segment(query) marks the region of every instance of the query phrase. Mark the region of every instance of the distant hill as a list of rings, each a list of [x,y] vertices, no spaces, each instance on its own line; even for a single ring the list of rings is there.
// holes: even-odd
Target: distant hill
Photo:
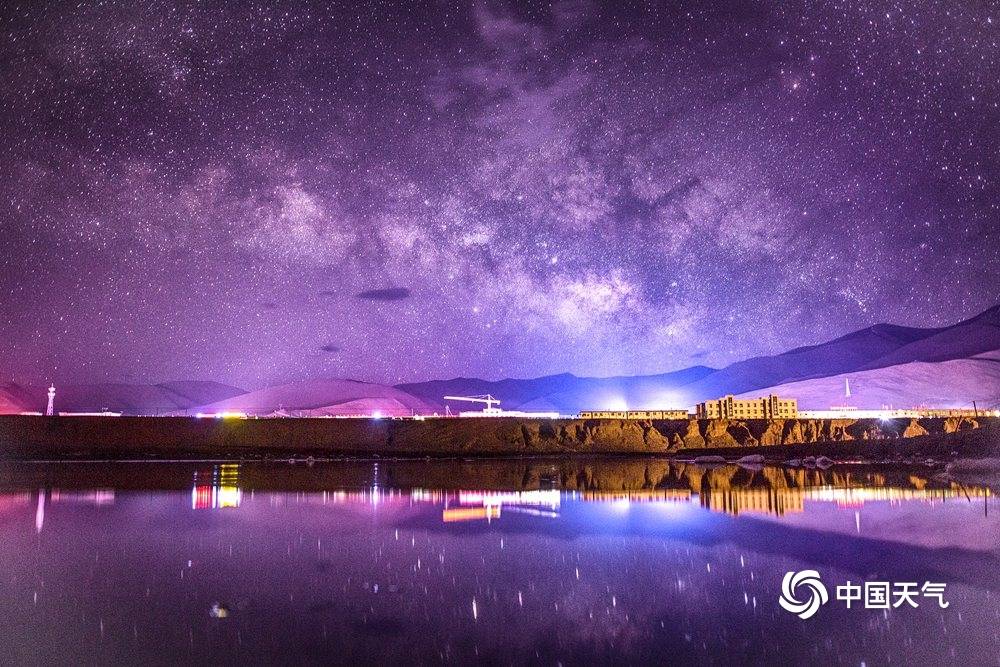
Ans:
[[[444,413],[444,395],[493,394],[507,410],[556,411],[567,415],[590,409],[689,408],[700,401],[728,394],[756,395],[774,391],[798,398],[804,409],[821,409],[843,402],[843,379],[850,378],[857,407],[967,405],[1000,396],[1000,305],[970,319],[942,328],[913,328],[881,323],[817,345],[797,348],[781,354],[751,358],[720,369],[697,366],[658,375],[593,378],[564,374],[525,379],[486,380],[475,378],[455,378],[390,386],[344,379],[321,379],[297,382],[247,392],[218,382],[179,381],[150,385],[107,384],[58,386],[56,405],[58,411],[92,411],[108,409],[129,414],[186,414],[234,411],[254,414],[343,415],[399,415]],[[44,410],[46,386],[0,385],[0,413]],[[475,409],[474,405],[454,401],[452,410]]]
[[[1000,304],[974,317],[945,328],[924,330],[927,334],[893,351],[882,356],[865,366],[866,369],[884,367],[916,361],[935,362],[966,358],[1000,349]]]
[[[721,369],[698,366],[660,375],[589,378],[566,374],[533,379],[490,381],[472,378],[464,378],[397,385],[401,389],[443,408],[443,395],[472,395],[489,393],[501,399],[503,408],[542,411],[554,410],[568,414],[590,409],[689,408],[698,402],[730,393],[738,394],[812,377],[824,377],[867,367],[876,363],[881,358],[943,330],[911,328],[882,324],[864,329],[818,345],[797,348],[778,355],[757,357],[735,363]]]
[[[932,362],[916,361],[879,368],[793,382],[746,393],[744,397],[771,392],[797,398],[800,410],[821,410],[844,404],[845,379],[849,379],[853,396],[845,402],[859,409],[878,409],[885,406],[897,408],[931,407],[972,409],[974,401],[980,410],[990,410],[1000,408],[1000,349],[968,358]]]
[[[834,387],[837,383],[792,384],[811,379],[850,377],[857,372],[919,362],[930,363],[965,359],[1000,348],[1000,305],[967,320],[944,328],[916,328],[885,324],[875,325],[820,344],[797,348],[781,354],[751,358],[717,370],[699,366],[660,375],[605,378],[582,378],[567,374],[534,379],[490,381],[469,378],[406,384],[397,387],[440,406],[445,394],[466,395],[489,393],[501,399],[504,409],[553,410],[569,414],[589,409],[692,407],[695,403],[727,394],[758,394],[778,387],[790,396],[809,387]],[[972,385],[950,374],[975,372],[986,395],[999,393],[988,358],[970,363],[937,367],[942,392],[931,391],[931,384],[917,384],[916,366],[896,374],[899,382],[913,377],[913,386],[888,387],[879,395],[895,406],[940,403],[945,397],[968,404]],[[813,398],[826,408],[831,404],[823,391],[816,389]],[[839,391],[843,396],[843,382],[840,378]],[[893,373],[881,373],[884,378],[892,377]]]
[[[92,412],[106,410],[132,415],[152,415],[188,409],[202,403],[218,401],[245,393],[242,389],[211,381],[181,381],[152,385],[109,383],[57,386],[55,408],[57,412]],[[48,386],[8,384],[0,387],[0,412],[45,411]]]
[[[881,358],[921,339],[938,330],[912,328],[879,324],[818,345],[797,348],[778,355],[757,357],[734,363],[685,387],[693,403],[731,393],[736,394],[801,379],[833,375],[873,365]]]
[[[208,413],[239,412],[260,416],[276,414],[281,415],[292,414],[302,416],[346,415],[370,415],[376,413],[386,416],[408,416],[414,414],[431,414],[435,408],[420,399],[396,388],[379,384],[340,379],[319,379],[285,384],[253,391],[220,401],[202,405],[185,411],[190,414],[198,412]]]
[[[7,387],[0,387],[0,414],[15,414],[27,411],[39,411],[45,408],[44,404],[39,408],[25,403],[20,395],[10,392]]]
[[[567,414],[578,412],[582,405],[592,406],[596,399],[608,403],[621,403],[636,407],[662,405],[667,402],[683,406],[672,392],[678,388],[716,372],[712,367],[696,366],[675,372],[648,376],[630,376],[599,378],[578,377],[569,373],[530,379],[509,379],[490,381],[473,378],[459,378],[397,385],[397,388],[415,396],[443,411],[445,395],[471,396],[489,393],[502,400],[501,407],[505,409],[519,409],[537,411],[556,411]],[[453,411],[476,409],[474,403],[450,402]]]

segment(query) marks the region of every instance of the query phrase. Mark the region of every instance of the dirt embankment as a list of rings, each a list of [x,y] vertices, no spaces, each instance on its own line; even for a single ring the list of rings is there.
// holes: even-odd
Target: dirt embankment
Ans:
[[[657,421],[493,418],[477,419],[381,420],[355,419],[239,419],[227,420],[155,417],[57,417],[1,416],[0,421],[0,457],[10,459],[247,458],[353,456],[476,456],[565,454],[665,454],[685,452],[745,452],[749,448],[761,448],[754,452],[783,457],[792,449],[795,455],[860,456],[879,458],[916,454],[946,458],[953,452],[969,457],[997,455],[1000,450],[1000,427],[997,419],[941,418],[880,421],[871,419],[779,420],[691,420]]]

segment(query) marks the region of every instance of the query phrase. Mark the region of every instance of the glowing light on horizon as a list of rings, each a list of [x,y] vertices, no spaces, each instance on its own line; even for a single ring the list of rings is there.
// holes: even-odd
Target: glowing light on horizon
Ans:
[[[694,404],[687,401],[683,395],[673,391],[660,391],[652,394],[650,398],[639,409],[658,410],[685,410],[690,408]]]
[[[603,410],[610,411],[628,411],[628,404],[624,397],[614,397],[605,401],[602,407]]]
[[[249,416],[246,412],[229,411],[218,413],[198,413],[194,416],[199,419],[245,419]]]

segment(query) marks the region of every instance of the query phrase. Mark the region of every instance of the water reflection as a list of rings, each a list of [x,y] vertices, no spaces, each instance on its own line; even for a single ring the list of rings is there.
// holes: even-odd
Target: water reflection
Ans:
[[[113,503],[115,499],[115,493],[113,489],[70,490],[60,489],[48,489],[40,488],[34,493],[27,491],[0,492],[0,517],[19,508],[29,506],[34,498],[34,524],[36,533],[40,533],[45,526],[46,507],[55,504],[82,504],[99,506]]]
[[[530,470],[521,476],[521,488],[507,490],[395,488],[380,486],[379,463],[371,464],[371,484],[355,489],[327,489],[304,496],[303,501],[375,504],[400,501],[443,505],[442,518],[445,522],[498,519],[503,511],[557,517],[563,494],[587,502],[610,502],[618,505],[643,502],[695,503],[709,511],[730,514],[767,514],[777,516],[804,512],[806,501],[833,503],[842,508],[861,507],[870,502],[940,502],[949,499],[985,500],[991,496],[990,488],[956,483],[900,469],[891,474],[866,469],[814,470],[767,467],[743,468],[737,465],[710,466],[669,462],[658,468],[658,478],[651,479],[648,462],[635,461],[628,465],[642,468],[641,475],[617,462],[611,477],[602,477],[583,466],[573,474],[545,475]],[[239,464],[220,464],[195,471],[192,492],[192,509],[214,509],[239,508],[242,497]],[[492,461],[482,464],[488,470],[512,464],[504,461]],[[468,481],[486,481],[490,475],[479,475]],[[600,488],[609,485],[625,487],[611,490]],[[324,480],[322,469],[313,482]]]
[[[953,483],[933,468],[837,467],[827,470],[695,465],[655,459],[529,460],[525,461],[351,461],[310,466],[281,464],[7,464],[0,466],[0,582],[7,603],[0,606],[0,663],[221,662],[249,661],[582,663],[698,660],[720,662],[996,662],[1000,585],[1000,523],[990,489]],[[947,582],[950,608],[882,611],[826,608],[807,623],[781,610],[776,603],[781,577],[788,569],[818,569],[830,585],[864,579]]]
[[[194,485],[192,489],[192,509],[214,509],[239,508],[242,496],[242,492],[239,486],[239,464],[222,464],[213,466],[210,472],[198,471],[194,472]]]

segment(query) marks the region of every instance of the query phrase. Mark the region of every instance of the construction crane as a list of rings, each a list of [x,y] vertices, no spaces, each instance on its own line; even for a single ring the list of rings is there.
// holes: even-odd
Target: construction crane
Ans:
[[[496,415],[501,412],[500,408],[493,408],[494,404],[499,405],[500,401],[489,394],[484,395],[468,396],[444,396],[444,400],[449,400],[479,403],[486,404],[481,413],[469,412],[462,412],[459,416],[474,416],[478,414],[483,415]]]

